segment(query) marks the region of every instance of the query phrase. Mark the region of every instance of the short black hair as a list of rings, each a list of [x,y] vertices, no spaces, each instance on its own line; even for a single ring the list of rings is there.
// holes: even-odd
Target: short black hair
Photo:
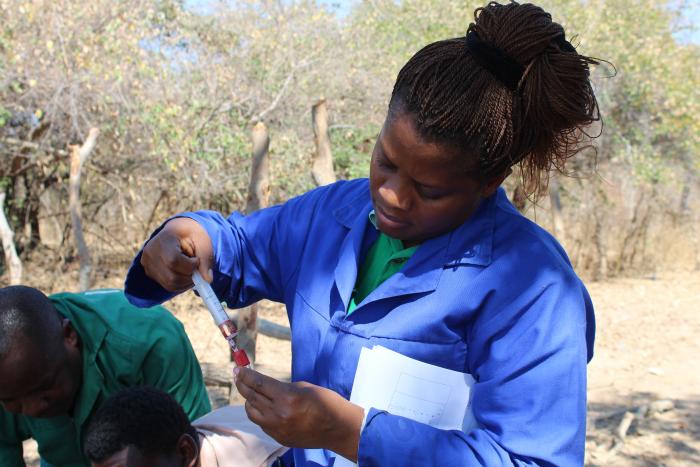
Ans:
[[[56,336],[61,336],[62,330],[60,317],[53,304],[44,293],[32,287],[18,285],[0,288],[0,360],[4,357],[18,337],[27,337],[33,342],[45,344],[60,343]]]
[[[136,387],[120,390],[109,397],[96,413],[89,425],[84,443],[84,453],[91,462],[101,462],[129,446],[136,446],[143,454],[170,454],[175,450],[179,439],[184,434],[189,434],[197,444],[198,442],[197,434],[181,406],[170,394],[152,387]]]

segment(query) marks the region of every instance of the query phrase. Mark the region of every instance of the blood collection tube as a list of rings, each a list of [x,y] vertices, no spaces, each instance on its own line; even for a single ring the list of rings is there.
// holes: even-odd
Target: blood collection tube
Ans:
[[[240,367],[248,367],[250,363],[246,352],[238,347],[236,340],[238,332],[236,325],[232,322],[223,308],[221,303],[208,282],[202,277],[198,271],[195,271],[193,275],[193,281],[195,289],[204,302],[211,315],[222,334],[229,344],[232,352],[234,363]]]

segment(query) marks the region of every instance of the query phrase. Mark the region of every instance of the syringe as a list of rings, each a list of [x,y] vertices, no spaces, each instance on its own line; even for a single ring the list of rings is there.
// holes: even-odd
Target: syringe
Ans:
[[[192,277],[195,289],[204,302],[212,317],[231,348],[235,365],[241,367],[248,367],[250,362],[245,351],[239,348],[236,342],[236,337],[238,333],[237,327],[230,319],[215,294],[210,284],[202,277],[198,271],[195,271]]]

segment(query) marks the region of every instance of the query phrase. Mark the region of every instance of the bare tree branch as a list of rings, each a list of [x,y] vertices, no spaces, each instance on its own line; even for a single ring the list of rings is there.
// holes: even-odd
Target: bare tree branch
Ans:
[[[273,111],[278,105],[280,100],[284,94],[288,86],[292,80],[295,72],[294,69],[288,74],[280,90],[273,100],[271,104],[264,110],[257,115],[251,119],[256,123],[263,120],[267,114]]]
[[[71,162],[69,182],[69,201],[73,230],[80,258],[80,273],[79,286],[81,291],[87,290],[90,285],[92,267],[92,263],[89,251],[84,239],[80,201],[79,197],[80,191],[80,182],[82,167],[92,152],[96,144],[96,139],[99,133],[98,128],[91,128],[87,138],[81,147],[75,145],[71,146]]]
[[[41,151],[54,154],[63,157],[68,157],[69,153],[65,150],[51,147],[49,147],[32,142],[20,140],[20,139],[10,137],[6,137],[1,139],[0,141],[11,146],[15,146],[20,151],[23,149],[31,149],[37,151]]]
[[[22,279],[22,264],[17,254],[13,240],[14,234],[6,218],[4,210],[4,203],[6,195],[3,191],[0,195],[0,236],[2,239],[2,243],[5,256],[5,263],[8,267],[10,275],[10,284],[15,285],[20,284]]]

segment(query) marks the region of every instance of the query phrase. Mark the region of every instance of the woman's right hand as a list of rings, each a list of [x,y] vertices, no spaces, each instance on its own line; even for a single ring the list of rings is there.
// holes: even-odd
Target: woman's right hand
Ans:
[[[174,218],[166,223],[160,232],[148,241],[143,250],[140,262],[147,276],[154,280],[165,289],[171,292],[180,292],[188,289],[193,285],[192,278],[193,273],[197,269],[205,280],[212,282],[213,249],[211,240],[205,229],[197,222],[189,218]]]

